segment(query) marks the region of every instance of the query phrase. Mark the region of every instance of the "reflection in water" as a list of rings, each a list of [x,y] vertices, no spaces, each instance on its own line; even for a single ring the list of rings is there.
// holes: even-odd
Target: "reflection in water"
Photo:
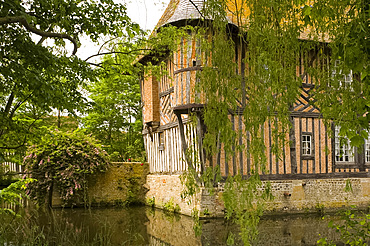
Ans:
[[[92,243],[98,241],[109,242],[105,245],[148,245],[149,243],[148,235],[146,231],[146,223],[148,220],[145,212],[147,207],[134,207],[130,208],[116,208],[92,209],[88,210],[82,209],[73,209],[53,210],[54,224],[65,223],[71,227],[74,227],[74,231],[85,235],[85,240]],[[44,224],[50,224],[50,216],[47,217],[43,216],[41,223]]]
[[[194,223],[192,217],[169,213],[145,207],[130,207],[132,208],[100,209],[85,210],[81,209],[75,209],[53,210],[53,214],[39,214],[33,221],[40,226],[44,226],[43,230],[52,245],[60,245],[61,239],[55,241],[55,237],[66,236],[66,240],[76,237],[83,238],[84,244],[105,245],[169,245],[182,246],[205,245],[226,245],[227,236],[231,233],[238,235],[238,227],[222,219],[210,219],[202,220],[202,233],[201,237],[196,237],[193,229]],[[300,216],[268,217],[261,220],[259,227],[259,240],[253,245],[316,245],[317,240],[321,237],[326,237],[330,240],[338,241],[339,235],[327,227],[329,220],[337,220],[337,217],[328,217],[324,220],[317,216],[307,215]],[[242,245],[239,239],[235,239],[235,245]],[[64,233],[55,233],[59,231]]]
[[[286,246],[293,245],[316,245],[318,240],[322,237],[327,237],[329,241],[339,241],[339,235],[332,229],[327,228],[330,220],[338,221],[338,217],[334,216],[326,216],[325,219],[316,215],[289,215],[291,216],[267,217],[263,217],[260,222],[258,227],[259,233],[257,241],[252,244],[255,245],[282,245]],[[232,233],[237,236],[239,232],[237,225],[225,222],[224,220],[211,220],[203,224],[202,245],[226,245],[226,241],[229,233]],[[235,240],[235,245],[243,245],[240,238]]]

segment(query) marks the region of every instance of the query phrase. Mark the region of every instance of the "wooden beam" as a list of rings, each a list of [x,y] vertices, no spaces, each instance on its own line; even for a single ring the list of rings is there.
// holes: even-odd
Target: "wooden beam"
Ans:
[[[260,175],[260,179],[263,181],[282,180],[297,180],[318,179],[338,179],[359,178],[370,178],[370,172],[344,172],[342,173],[327,173],[305,174],[282,174],[264,175]],[[225,182],[227,178],[226,176],[223,176],[221,182]],[[247,175],[243,175],[243,179],[247,179],[251,176]]]
[[[296,147],[295,130],[295,126],[294,117],[290,116],[290,119],[289,119],[292,126],[291,127],[289,131],[290,150],[291,173],[294,174],[298,173],[297,172],[297,168],[296,151]]]
[[[200,66],[192,66],[194,67],[190,67],[182,68],[178,70],[174,71],[174,75],[185,72],[194,71],[201,71],[203,68]]]

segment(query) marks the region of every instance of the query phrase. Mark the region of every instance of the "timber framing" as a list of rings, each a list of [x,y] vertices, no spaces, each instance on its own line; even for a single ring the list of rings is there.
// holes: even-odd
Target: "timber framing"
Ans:
[[[200,107],[194,107],[195,103],[192,105],[187,105],[176,108],[177,109],[175,110],[180,110],[183,114],[187,114],[190,112],[192,113],[197,111],[205,106],[204,104],[196,104]],[[322,118],[322,116],[320,113],[316,113],[296,112],[291,112],[291,116],[305,118]],[[169,129],[176,127],[178,127],[178,121],[176,121],[163,125],[161,125],[154,131],[158,132],[162,132]],[[242,115],[242,112],[238,111],[235,112],[237,113],[231,111],[230,115]],[[182,121],[184,122],[182,123],[187,124],[189,121],[189,119],[186,119]],[[142,132],[142,134],[147,134],[148,132],[145,128]]]
[[[174,75],[185,72],[192,71],[202,71],[203,68],[200,66],[194,66],[192,67],[184,68],[174,71]]]
[[[219,136],[215,136],[218,153],[208,157],[203,147],[203,139],[208,130],[204,122],[203,113],[207,105],[206,96],[201,92],[196,92],[196,87],[203,69],[204,61],[199,40],[193,35],[181,39],[176,50],[172,53],[168,52],[160,53],[153,52],[141,58],[140,62],[144,63],[158,61],[163,61],[166,65],[167,74],[159,78],[147,78],[143,76],[141,83],[143,105],[144,123],[146,127],[143,131],[149,163],[153,163],[151,169],[152,174],[176,174],[181,173],[191,167],[202,173],[207,165],[219,168],[223,177],[232,176],[239,174],[246,178],[252,174],[258,172],[263,180],[327,179],[336,178],[368,178],[370,169],[370,157],[357,151],[351,161],[345,161],[339,156],[337,143],[333,135],[335,129],[333,124],[327,125],[311,94],[320,86],[309,73],[309,67],[319,65],[324,67],[330,63],[330,49],[326,43],[319,43],[310,50],[298,54],[296,66],[296,77],[302,81],[299,90],[299,95],[293,105],[287,105],[289,112],[290,130],[283,131],[274,119],[275,115],[272,111],[270,117],[261,126],[261,135],[265,145],[266,159],[266,165],[264,169],[255,167],[250,152],[252,141],[250,133],[245,130],[244,121],[244,109],[251,99],[248,95],[246,84],[248,77],[248,65],[245,60],[248,44],[237,37],[239,30],[230,22],[228,31],[235,44],[235,61],[237,65],[236,74],[240,75],[240,83],[243,94],[237,100],[239,107],[229,110],[229,117],[232,128],[237,134],[231,153],[226,153],[225,146],[219,140]],[[182,26],[189,24],[196,26],[202,24],[201,17],[193,7],[183,0],[178,0],[179,5],[169,5],[167,12],[160,21],[159,26],[173,25]],[[279,140],[275,134],[278,130],[283,134],[284,145],[278,155],[274,149]],[[196,117],[197,121],[196,125],[190,123],[191,117]],[[311,42],[302,38],[301,42]],[[187,16],[188,12],[195,15]]]
[[[263,181],[272,180],[297,180],[318,179],[335,179],[362,178],[370,178],[370,173],[368,172],[344,172],[340,173],[336,173],[314,174],[293,174],[275,175],[269,174],[271,175],[260,175],[260,179]],[[243,175],[243,179],[247,179],[251,176],[245,175]],[[223,177],[224,179],[227,177]]]
[[[165,91],[159,93],[159,97],[163,97],[169,95],[174,92],[174,87],[171,87],[171,88]]]

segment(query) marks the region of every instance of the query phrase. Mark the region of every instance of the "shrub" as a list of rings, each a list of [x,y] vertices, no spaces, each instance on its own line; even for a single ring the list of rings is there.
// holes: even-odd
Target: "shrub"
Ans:
[[[18,205],[18,206],[22,205],[21,200],[25,198],[28,198],[25,193],[26,185],[27,185],[35,181],[36,180],[30,179],[25,179],[23,180],[19,180],[15,182],[14,182],[7,187],[1,190],[0,191],[0,205],[9,204]],[[16,211],[13,211],[12,209],[4,207],[0,207],[0,214],[4,213],[8,213],[14,215],[16,215]]]
[[[72,200],[72,198],[85,193],[87,186],[86,174],[87,175],[102,171],[105,171],[108,165],[107,154],[97,145],[96,140],[80,131],[66,132],[56,130],[49,133],[41,139],[40,143],[29,147],[24,162],[25,167],[31,178],[38,180],[28,185],[28,193],[31,198],[35,198],[38,203],[43,204],[46,200],[51,207],[51,201],[53,189],[57,190],[61,196],[61,198],[65,203]]]

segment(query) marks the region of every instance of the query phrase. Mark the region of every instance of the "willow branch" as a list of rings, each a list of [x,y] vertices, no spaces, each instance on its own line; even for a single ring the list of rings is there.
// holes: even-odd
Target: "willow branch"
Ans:
[[[17,146],[5,147],[7,146],[0,146],[0,149],[4,149],[9,150],[14,149],[12,150],[18,149],[24,146],[25,146],[25,145],[27,141],[27,137],[25,136],[23,140],[22,144],[21,144]]]
[[[97,64],[95,63],[87,62],[87,64],[98,67],[103,68],[105,68],[100,64],[102,63]]]
[[[195,8],[201,16],[204,20],[205,18],[201,12],[196,4],[191,0],[188,1],[195,7]]]
[[[98,52],[99,55],[101,51],[106,44],[118,38],[116,37],[113,38],[103,43],[100,48]]]
[[[13,108],[11,113],[10,114],[9,118],[12,119],[14,115],[16,110],[30,98],[31,98],[31,97],[33,94],[33,92],[31,93],[27,96],[24,99],[24,100],[17,102],[16,106]]]
[[[87,61],[92,58],[98,56],[104,55],[115,54],[131,54],[133,52],[138,51],[142,51],[151,50],[149,49],[135,49],[137,50],[133,50],[125,52],[115,51],[109,52],[105,52],[92,55],[85,59],[85,61]]]
[[[21,16],[13,16],[11,17],[0,17],[0,25],[15,23],[19,23],[23,25],[27,30],[43,37],[53,38],[59,38],[66,39],[72,42],[74,46],[74,50],[73,50],[72,54],[75,55],[77,51],[78,45],[76,40],[67,34],[56,33],[43,31],[36,28],[28,23],[25,17]]]

